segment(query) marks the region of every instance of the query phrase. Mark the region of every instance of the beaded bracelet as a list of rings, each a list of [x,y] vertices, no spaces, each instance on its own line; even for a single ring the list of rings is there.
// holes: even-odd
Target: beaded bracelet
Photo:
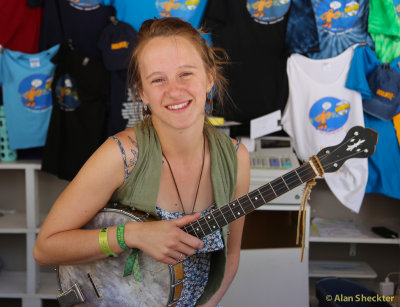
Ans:
[[[109,227],[105,227],[107,228],[102,228],[99,233],[99,243],[102,251],[106,256],[111,257],[117,257],[117,253],[116,255],[111,249],[108,242],[108,238],[107,236]]]
[[[125,251],[130,249],[126,244],[124,238],[125,223],[121,224],[119,224],[117,228],[117,240],[120,247]]]

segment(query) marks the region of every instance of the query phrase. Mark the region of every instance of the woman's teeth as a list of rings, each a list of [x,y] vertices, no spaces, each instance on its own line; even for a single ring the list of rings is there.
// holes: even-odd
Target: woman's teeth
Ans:
[[[167,107],[168,109],[172,109],[175,110],[180,109],[186,106],[189,102],[187,102],[180,104],[176,105],[172,105]]]

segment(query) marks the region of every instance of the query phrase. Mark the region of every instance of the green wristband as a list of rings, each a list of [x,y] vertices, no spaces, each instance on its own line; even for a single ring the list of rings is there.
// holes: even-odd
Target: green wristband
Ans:
[[[106,228],[102,228],[99,233],[99,243],[102,251],[106,256],[111,257],[117,257],[117,256],[111,249],[108,242],[108,236],[107,238],[108,230],[109,229],[107,226]]]
[[[125,251],[130,249],[126,244],[124,238],[125,223],[121,224],[119,224],[117,228],[117,240],[120,247]]]

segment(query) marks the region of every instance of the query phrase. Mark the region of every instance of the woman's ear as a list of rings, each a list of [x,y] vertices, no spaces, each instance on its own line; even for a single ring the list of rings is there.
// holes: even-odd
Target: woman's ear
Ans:
[[[144,93],[142,88],[138,88],[137,90],[137,94],[138,93],[140,98],[144,104],[148,104],[148,101],[146,95]]]
[[[215,77],[214,68],[211,73],[208,74],[208,79],[206,91],[208,94],[211,91],[214,85],[214,75]]]

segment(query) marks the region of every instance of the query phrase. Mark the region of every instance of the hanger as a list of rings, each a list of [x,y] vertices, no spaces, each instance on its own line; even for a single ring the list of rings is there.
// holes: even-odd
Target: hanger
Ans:
[[[118,24],[118,21],[115,16],[110,16],[110,20],[114,26]]]

